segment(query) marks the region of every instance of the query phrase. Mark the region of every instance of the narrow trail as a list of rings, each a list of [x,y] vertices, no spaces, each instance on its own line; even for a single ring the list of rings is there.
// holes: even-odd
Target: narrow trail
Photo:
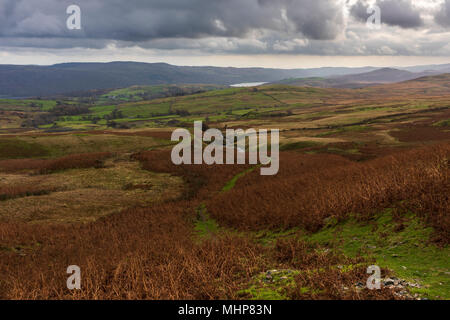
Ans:
[[[209,237],[213,238],[217,237],[217,227],[218,227],[217,223],[214,219],[210,218],[207,212],[207,208],[205,203],[203,202],[196,208],[197,222],[201,222],[202,228]],[[223,187],[220,192],[223,193],[229,191],[234,187],[238,180],[261,166],[260,165],[256,165],[237,174],[230,180]]]

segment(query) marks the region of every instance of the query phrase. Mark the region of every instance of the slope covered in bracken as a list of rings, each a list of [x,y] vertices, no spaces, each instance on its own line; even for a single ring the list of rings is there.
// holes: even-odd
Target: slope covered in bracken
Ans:
[[[259,177],[259,169],[249,173],[227,192],[221,191],[223,186],[238,173],[247,170],[248,166],[195,166],[177,167],[170,164],[170,150],[148,151],[134,156],[147,170],[170,173],[184,177],[190,191],[183,198],[167,201],[145,208],[128,209],[87,224],[50,224],[0,223],[0,297],[4,299],[227,299],[242,297],[239,293],[253,277],[270,268],[279,268],[322,271],[301,273],[295,279],[296,285],[285,294],[294,299],[310,298],[361,299],[394,299],[393,290],[374,291],[343,290],[366,278],[365,268],[372,262],[363,257],[349,258],[337,252],[324,251],[319,247],[295,238],[278,239],[273,246],[263,245],[250,235],[246,236],[236,232],[227,232],[199,238],[193,228],[194,223],[206,219],[199,209],[203,203],[220,225],[231,230],[284,230],[295,227],[311,232],[319,230],[330,217],[341,219],[351,214],[362,220],[370,220],[372,214],[386,207],[398,205],[415,212],[436,229],[436,239],[443,243],[449,243],[449,144],[438,145],[389,156],[362,163],[355,163],[338,156],[324,155],[304,155],[286,152],[281,154],[281,171],[277,177]],[[71,264],[78,264],[83,270],[83,291],[68,291],[65,286],[66,277],[65,270]],[[335,268],[336,264],[353,266],[350,271],[343,273]],[[300,289],[306,286],[313,290],[306,294]]]

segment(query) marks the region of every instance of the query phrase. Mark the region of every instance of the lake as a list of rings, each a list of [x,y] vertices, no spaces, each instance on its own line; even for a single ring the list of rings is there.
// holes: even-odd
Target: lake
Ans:
[[[269,83],[267,82],[251,82],[247,83],[242,83],[230,85],[232,87],[254,87],[263,85]]]

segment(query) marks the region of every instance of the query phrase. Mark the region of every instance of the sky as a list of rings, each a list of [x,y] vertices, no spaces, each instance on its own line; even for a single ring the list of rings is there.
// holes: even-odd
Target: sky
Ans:
[[[329,66],[407,66],[412,65],[450,63],[450,0],[145,0],[0,0],[0,64],[39,64],[46,65],[64,62],[117,61],[165,62],[178,65],[211,65],[215,66],[297,68]],[[66,9],[73,4],[80,8],[79,19]],[[72,25],[80,22],[80,29],[68,28],[67,20]],[[379,25],[376,18],[378,11],[380,15]]]

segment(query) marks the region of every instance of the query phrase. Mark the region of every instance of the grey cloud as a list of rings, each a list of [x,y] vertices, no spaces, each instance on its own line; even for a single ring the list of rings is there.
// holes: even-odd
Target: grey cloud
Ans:
[[[317,55],[378,55],[391,53],[400,55],[449,54],[445,35],[435,35],[422,40],[417,29],[424,24],[420,14],[412,4],[414,0],[379,0],[378,3],[382,10],[382,19],[385,24],[403,27],[395,34],[384,37],[387,28],[376,32],[369,30],[361,23],[345,23],[342,2],[334,0],[56,0],[0,0],[0,48],[22,48],[26,47],[48,49],[88,48],[101,49],[112,45],[120,49],[138,47],[165,53],[176,50],[193,54],[270,54],[283,53]],[[65,25],[67,17],[66,8],[75,2],[82,8],[82,30],[68,30]],[[363,23],[367,20],[367,4],[360,0],[351,9],[350,14]],[[450,11],[450,0],[446,0],[446,6],[435,19],[446,26]]]
[[[336,38],[343,30],[344,25],[343,10],[343,6],[336,1],[328,1],[288,0],[281,0],[277,1],[267,0],[259,0],[258,2],[264,7],[270,8],[272,12],[280,12],[284,9],[286,14],[287,24],[291,23],[294,27],[295,31],[300,32],[310,39],[317,40],[331,40]]]
[[[295,31],[313,39],[334,39],[343,29],[342,9],[332,0],[282,0],[278,1],[256,0],[192,0],[188,1],[170,0],[153,0],[149,1],[133,0],[124,1],[118,0],[38,0],[2,0],[0,7],[0,37],[19,37],[24,38],[43,37],[56,37],[69,38],[82,36],[88,39],[104,39],[139,42],[154,39],[171,38],[239,37],[244,38],[253,30],[269,30],[285,32],[288,24],[294,25]],[[83,31],[72,31],[65,28],[66,15],[65,8],[75,1],[82,9]],[[288,21],[281,16],[284,8]]]
[[[367,10],[369,6],[366,1],[359,1],[351,7],[350,10],[351,15],[361,22],[367,21],[369,15],[367,12]]]
[[[437,13],[435,17],[435,21],[440,25],[444,27],[450,27],[450,0],[446,0],[442,5],[438,13]]]
[[[95,49],[101,49],[105,48],[105,47],[112,42],[107,40],[91,39],[65,38],[50,37],[42,38],[34,38],[8,37],[6,38],[0,38],[0,47],[9,48],[13,48],[15,47],[19,48],[24,47],[33,48],[56,49],[84,48]]]
[[[424,22],[419,10],[412,5],[412,1],[404,0],[377,0],[376,5],[380,6],[382,23],[392,26],[398,26],[402,28],[417,28],[423,26]],[[366,1],[360,0],[353,6],[350,11],[353,16],[362,22],[366,22],[370,14],[366,13],[369,6]]]

